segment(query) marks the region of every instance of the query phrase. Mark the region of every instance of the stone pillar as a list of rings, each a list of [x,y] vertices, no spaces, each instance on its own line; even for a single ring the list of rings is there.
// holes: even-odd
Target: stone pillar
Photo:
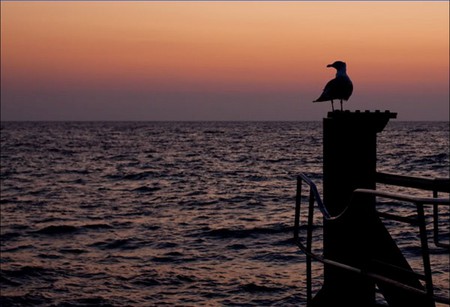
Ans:
[[[329,112],[323,123],[323,195],[324,205],[332,216],[343,214],[337,219],[324,221],[323,246],[324,258],[362,270],[378,274],[418,289],[423,289],[423,287],[375,211],[375,199],[370,196],[360,196],[356,199],[352,199],[354,190],[359,188],[372,189],[376,188],[377,132],[381,132],[391,118],[396,118],[396,113],[378,111],[374,112],[338,112]],[[375,302],[375,282],[359,274],[329,265],[324,265],[324,285],[313,299],[312,306],[373,306]],[[377,285],[390,307],[417,306],[427,307],[435,305],[432,299],[403,290],[384,282],[377,282]]]
[[[331,215],[335,216],[341,213],[350,204],[353,191],[358,188],[375,189],[377,133],[381,132],[391,118],[396,118],[396,113],[387,112],[362,112],[338,111],[329,113],[327,118],[323,119],[323,196],[324,204]],[[368,229],[368,216],[374,216],[374,198],[365,198],[365,205],[356,206],[347,212],[338,221],[324,221],[324,258],[359,268],[364,267],[371,252],[367,241],[371,237],[373,229]],[[324,285],[313,300],[313,306],[373,306],[375,297],[375,286],[374,282],[354,273],[350,273],[341,269],[325,265],[324,270]]]

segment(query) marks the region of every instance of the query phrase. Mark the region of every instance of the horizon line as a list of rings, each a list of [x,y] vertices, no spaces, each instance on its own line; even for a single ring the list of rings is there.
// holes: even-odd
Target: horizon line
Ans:
[[[64,122],[81,123],[105,122],[106,123],[130,123],[137,122],[135,123],[154,122],[174,122],[172,123],[181,122],[190,123],[213,122],[265,122],[321,122],[323,118],[319,119],[303,120],[302,119],[296,120],[273,120],[269,119],[255,120],[229,120],[225,119],[221,120],[210,120],[206,119],[194,120],[169,120],[171,119],[163,120],[165,119],[159,120],[116,120],[97,120],[93,119],[83,120],[67,120],[61,119],[51,120],[53,119],[45,120],[0,120],[0,123],[60,123]],[[395,120],[391,122],[450,122],[450,119],[443,120],[437,119],[429,119],[427,120]]]

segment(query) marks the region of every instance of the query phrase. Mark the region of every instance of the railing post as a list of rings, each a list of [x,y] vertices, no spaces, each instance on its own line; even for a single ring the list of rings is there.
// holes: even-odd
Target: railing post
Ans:
[[[300,217],[301,202],[302,186],[302,180],[300,176],[297,177],[296,196],[295,211],[294,230],[294,239],[298,239],[299,235]]]
[[[433,294],[434,290],[433,288],[431,266],[429,252],[428,242],[425,217],[424,208],[423,204],[417,202],[417,210],[419,226],[421,246],[422,257],[423,261],[425,280],[425,285],[427,294],[429,301],[429,306],[435,306],[433,299]]]
[[[308,213],[307,236],[307,240],[306,245],[307,253],[306,257],[307,263],[307,307],[311,306],[312,302],[312,259],[311,255],[312,249],[312,236],[313,232],[314,214],[314,206],[315,200],[312,188],[310,188],[308,208]]]

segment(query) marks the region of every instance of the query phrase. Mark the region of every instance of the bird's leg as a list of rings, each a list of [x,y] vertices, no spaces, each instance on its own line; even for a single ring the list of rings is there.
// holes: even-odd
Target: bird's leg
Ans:
[[[343,103],[342,98],[340,101],[341,111],[343,111]]]
[[[331,100],[332,108],[333,113],[334,111],[334,102],[335,101]]]

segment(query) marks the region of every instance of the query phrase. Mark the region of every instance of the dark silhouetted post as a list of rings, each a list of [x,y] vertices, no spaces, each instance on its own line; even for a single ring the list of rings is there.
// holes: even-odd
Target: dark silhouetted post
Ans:
[[[351,112],[330,112],[323,122],[323,183],[324,203],[331,215],[335,216],[343,212],[351,202],[352,192],[358,188],[375,189],[376,185],[377,133],[381,132],[391,118],[396,118],[396,113],[387,112]],[[353,207],[344,213],[342,217],[334,221],[324,221],[324,257],[354,267],[364,270],[372,269],[371,261],[375,258],[381,259],[389,263],[393,263],[410,271],[410,267],[385,228],[375,213],[374,198],[367,196],[363,199],[353,200]],[[324,283],[322,288],[313,299],[313,306],[373,306],[375,301],[375,283],[361,275],[330,266],[324,265]],[[390,306],[416,306],[417,299],[409,295],[401,294],[398,290],[386,285],[378,285]],[[419,281],[408,282],[405,275],[405,282],[417,286]],[[397,273],[387,272],[382,272],[387,275]]]

